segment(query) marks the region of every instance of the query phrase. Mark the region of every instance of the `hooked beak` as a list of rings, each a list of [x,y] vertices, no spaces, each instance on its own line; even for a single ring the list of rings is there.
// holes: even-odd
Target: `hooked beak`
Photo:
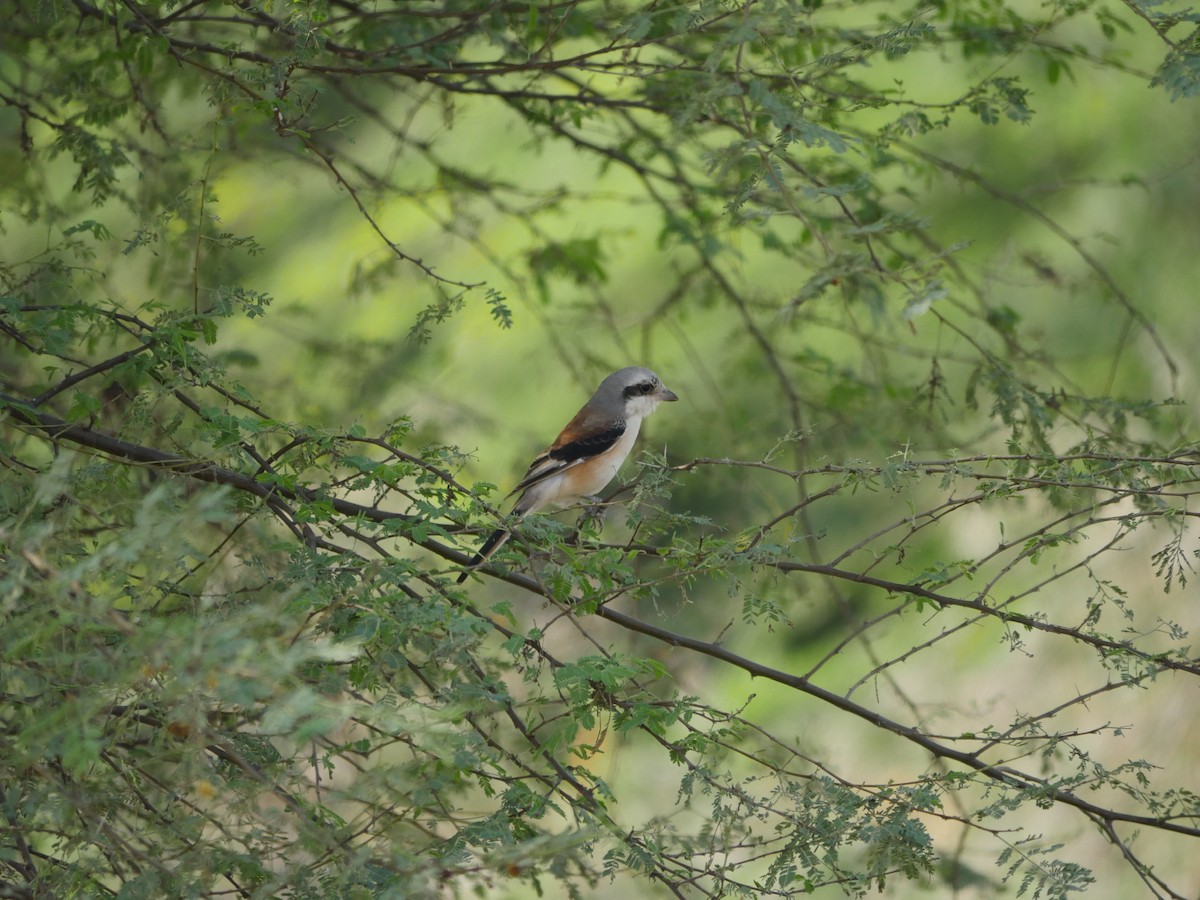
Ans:
[[[679,398],[675,393],[664,386],[660,386],[659,395],[661,400],[670,402],[677,401]]]

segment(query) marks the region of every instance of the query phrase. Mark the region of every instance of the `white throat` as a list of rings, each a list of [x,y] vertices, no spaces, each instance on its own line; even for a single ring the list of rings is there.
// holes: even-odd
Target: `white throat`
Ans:
[[[660,398],[653,396],[636,396],[626,400],[625,409],[627,427],[636,428],[642,419],[654,412],[661,402]]]

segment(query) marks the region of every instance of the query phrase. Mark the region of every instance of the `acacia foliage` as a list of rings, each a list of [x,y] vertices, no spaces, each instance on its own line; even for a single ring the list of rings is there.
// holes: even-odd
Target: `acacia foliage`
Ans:
[[[1061,896],[1093,885],[1096,867],[1149,896],[1195,895],[1187,860],[1200,810],[1186,774],[1122,750],[1127,721],[1105,718],[1109,698],[1180,697],[1200,672],[1185,626],[1167,605],[1192,578],[1193,428],[1173,397],[1190,366],[1102,252],[1031,200],[943,151],[978,125],[1012,129],[1034,119],[1030,80],[1085,94],[1096,72],[1118,73],[1187,104],[1198,84],[1193,11],[1161,4],[708,2],[88,3],[11,3],[0,40],[0,124],[4,134],[1,481],[3,888],[10,896],[422,896],[510,886],[585,897],[605,887],[679,897],[911,890],[910,879],[943,891]],[[438,419],[368,414],[384,365],[416,380],[435,362],[418,351],[480,304],[501,332],[535,318],[581,385],[638,351],[695,407],[659,416],[671,455],[648,455],[604,532],[537,520],[465,588],[453,582],[497,508]],[[349,208],[378,249],[354,272],[353,296],[402,291],[410,317],[402,353],[331,331],[343,306],[301,338],[309,368],[347,374],[306,407],[287,387],[303,370],[271,343],[275,329],[298,328],[268,287],[269,240],[228,227],[220,212],[240,190],[278,241]],[[944,240],[929,226],[939,177],[977,189],[1055,236],[1075,270],[1037,255],[1028,268],[1108,327],[1100,364],[1039,333],[1042,320],[963,254],[971,230]],[[619,296],[624,228],[657,251],[633,301]],[[280,199],[270,176],[312,169],[320,196]],[[1000,642],[1011,651],[982,678],[946,674]],[[1157,48],[1153,70],[1127,64],[1124,48],[1146,38]],[[607,779],[604,760],[629,753],[645,777]],[[532,179],[521,158],[570,176]],[[946,73],[950,91],[920,83],[926,72]]]

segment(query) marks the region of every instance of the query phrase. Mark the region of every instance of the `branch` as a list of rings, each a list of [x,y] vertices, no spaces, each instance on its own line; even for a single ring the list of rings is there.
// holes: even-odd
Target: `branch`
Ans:
[[[386,511],[333,497],[326,497],[314,490],[261,483],[253,477],[218,465],[210,461],[193,459],[125,441],[107,433],[68,422],[52,415],[38,411],[30,403],[0,393],[0,404],[18,422],[33,429],[35,433],[54,443],[69,442],[120,459],[209,483],[226,486],[255,495],[269,502],[280,499],[309,503],[319,501],[328,502],[336,512],[348,517],[366,519],[378,523],[393,522],[417,523],[422,520],[416,516]],[[461,557],[461,563],[469,562],[469,555],[450,550],[450,556]]]

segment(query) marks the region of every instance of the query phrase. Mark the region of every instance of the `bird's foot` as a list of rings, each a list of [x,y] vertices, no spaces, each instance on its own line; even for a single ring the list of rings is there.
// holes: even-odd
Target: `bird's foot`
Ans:
[[[586,527],[591,526],[598,530],[602,527],[608,510],[601,498],[594,496],[583,498],[590,502],[583,509],[577,524],[577,530],[582,530]]]

